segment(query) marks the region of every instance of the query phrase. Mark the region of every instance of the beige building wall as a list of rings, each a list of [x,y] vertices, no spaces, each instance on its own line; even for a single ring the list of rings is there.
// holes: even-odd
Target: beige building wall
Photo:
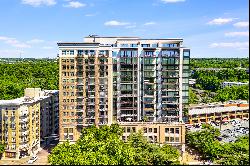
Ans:
[[[24,154],[27,155],[31,155],[37,153],[38,149],[40,146],[40,122],[39,124],[40,118],[40,106],[39,102],[30,103],[26,102],[28,103],[8,105],[1,104],[0,108],[1,112],[1,117],[2,121],[1,126],[1,141],[7,145],[5,152],[3,154],[3,159],[11,158],[18,159],[20,155]]]
[[[25,90],[25,97],[18,98],[13,100],[0,100],[0,141],[8,146],[4,154],[3,153],[3,158],[12,158],[19,159],[19,157],[26,155],[32,155],[37,153],[40,147],[40,138],[51,134],[56,127],[51,125],[57,123],[56,120],[58,117],[56,110],[58,110],[58,103],[57,91],[49,91],[47,96],[41,92],[48,93],[45,91],[40,91],[40,88],[30,88]]]

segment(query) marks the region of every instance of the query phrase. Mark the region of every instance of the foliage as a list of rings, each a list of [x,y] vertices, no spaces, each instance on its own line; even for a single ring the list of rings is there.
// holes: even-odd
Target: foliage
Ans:
[[[131,134],[129,138],[127,144],[120,139],[122,135],[123,131],[118,124],[113,124],[110,126],[101,126],[100,129],[94,126],[83,129],[81,138],[74,144],[70,145],[69,142],[57,145],[52,151],[48,158],[49,162],[54,165],[147,165],[179,164],[177,160],[180,154],[177,149],[167,145],[161,147],[158,145],[148,143],[141,133],[137,133]]]
[[[5,149],[5,145],[4,145],[0,143],[0,156],[4,151]]]
[[[194,93],[192,88],[190,86],[189,88],[189,103],[192,104],[196,104],[200,101],[199,100],[196,94]]]
[[[235,87],[229,87],[222,89],[221,86],[222,82],[228,81],[229,82],[248,82],[249,78],[249,73],[246,72],[246,69],[249,68],[249,58],[203,58],[197,59],[195,58],[190,60],[190,67],[193,71],[191,77],[191,78],[196,79],[196,83],[193,88],[197,89],[205,90],[204,95],[199,97],[192,93],[192,90],[189,91],[189,104],[196,104],[197,102],[201,102],[205,103],[223,101],[240,99],[247,100],[249,97],[249,86]],[[214,98],[212,94],[213,93],[217,94]],[[200,97],[200,101],[196,100]]]
[[[23,96],[25,87],[26,88],[30,88],[30,87],[34,88],[49,89],[58,89],[58,84],[59,70],[58,63],[53,61],[43,60],[37,60],[35,61],[23,61],[12,63],[0,63],[0,99],[3,100],[12,99]]]
[[[196,79],[196,83],[195,87],[198,88],[198,87],[202,89],[207,90],[215,91],[219,89],[220,89],[221,83],[225,81],[238,82],[247,82],[249,78],[249,76],[244,69],[225,69],[217,71],[211,70],[195,70],[194,75],[193,73],[192,78]]]
[[[192,58],[190,61],[190,67],[191,69],[198,68],[239,68],[237,67],[248,68],[249,66],[249,59],[247,58]]]
[[[225,88],[218,91],[217,90],[217,94],[214,99],[216,101],[220,101],[237,100],[237,99],[248,100],[249,98],[249,85],[245,85],[243,86],[239,86],[225,87]]]
[[[220,134],[219,130],[214,128],[209,125],[203,126],[203,130],[196,132],[188,132],[186,136],[187,142],[187,144],[195,149],[200,153],[201,153],[204,159],[208,159],[217,163],[224,165],[247,165],[249,162],[249,136],[245,136],[240,138],[234,143],[226,143],[222,144],[216,139]]]

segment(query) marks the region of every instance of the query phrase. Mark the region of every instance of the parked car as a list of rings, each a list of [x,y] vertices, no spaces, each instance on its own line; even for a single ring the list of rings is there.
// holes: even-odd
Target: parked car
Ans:
[[[39,158],[35,155],[33,156],[32,156],[28,162],[28,164],[31,164],[37,160]]]

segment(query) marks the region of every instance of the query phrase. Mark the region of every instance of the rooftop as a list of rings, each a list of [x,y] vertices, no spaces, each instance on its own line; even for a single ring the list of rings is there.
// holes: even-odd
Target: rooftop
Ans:
[[[193,109],[189,110],[188,114],[191,115],[206,114],[214,113],[229,112],[241,110],[246,110],[248,109],[249,111],[249,107],[248,106],[246,107],[230,106],[232,107],[221,107],[209,108],[197,109]]]
[[[42,99],[44,99],[50,97],[48,94],[52,94],[60,92],[57,90],[44,90],[40,92],[45,92],[40,94],[42,94],[42,96],[34,97],[22,97],[10,100],[0,100],[0,105],[9,106],[16,106],[24,104],[30,104],[38,101]]]

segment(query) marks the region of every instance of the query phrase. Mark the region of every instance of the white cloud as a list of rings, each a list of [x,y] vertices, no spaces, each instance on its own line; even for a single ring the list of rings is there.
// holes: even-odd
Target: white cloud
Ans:
[[[30,5],[36,7],[43,5],[50,6],[55,5],[56,4],[56,0],[22,0],[22,3],[25,4]]]
[[[31,46],[25,43],[23,43],[14,38],[12,38],[4,36],[0,36],[0,41],[6,42],[5,43],[10,45],[14,47],[23,48],[30,48]]]
[[[245,31],[243,32],[231,32],[225,33],[225,36],[232,37],[246,36],[247,38],[249,35],[249,31]]]
[[[233,26],[240,28],[245,27],[249,27],[249,22],[238,22],[232,25],[235,25]]]
[[[67,5],[63,5],[63,7],[77,8],[85,7],[86,5],[86,4],[78,2],[79,1],[73,1],[69,2]]]
[[[49,46],[46,46],[42,47],[42,49],[53,49],[55,47]]]
[[[151,25],[155,25],[157,23],[153,22],[148,22],[144,24],[146,26]]]
[[[212,43],[210,46],[210,47],[215,48],[233,48],[244,49],[249,47],[249,42],[221,42],[219,43]]]
[[[161,2],[166,3],[174,3],[181,2],[185,2],[185,0],[161,0]]]
[[[44,41],[45,40],[37,39],[33,39],[26,42],[27,43],[32,44],[43,43]]]
[[[122,22],[114,20],[110,20],[112,21],[108,21],[103,24],[106,26],[121,26],[130,25],[130,23],[126,22]]]
[[[218,18],[214,19],[207,23],[207,24],[212,25],[221,25],[229,23],[233,21],[235,19],[233,18]]]

